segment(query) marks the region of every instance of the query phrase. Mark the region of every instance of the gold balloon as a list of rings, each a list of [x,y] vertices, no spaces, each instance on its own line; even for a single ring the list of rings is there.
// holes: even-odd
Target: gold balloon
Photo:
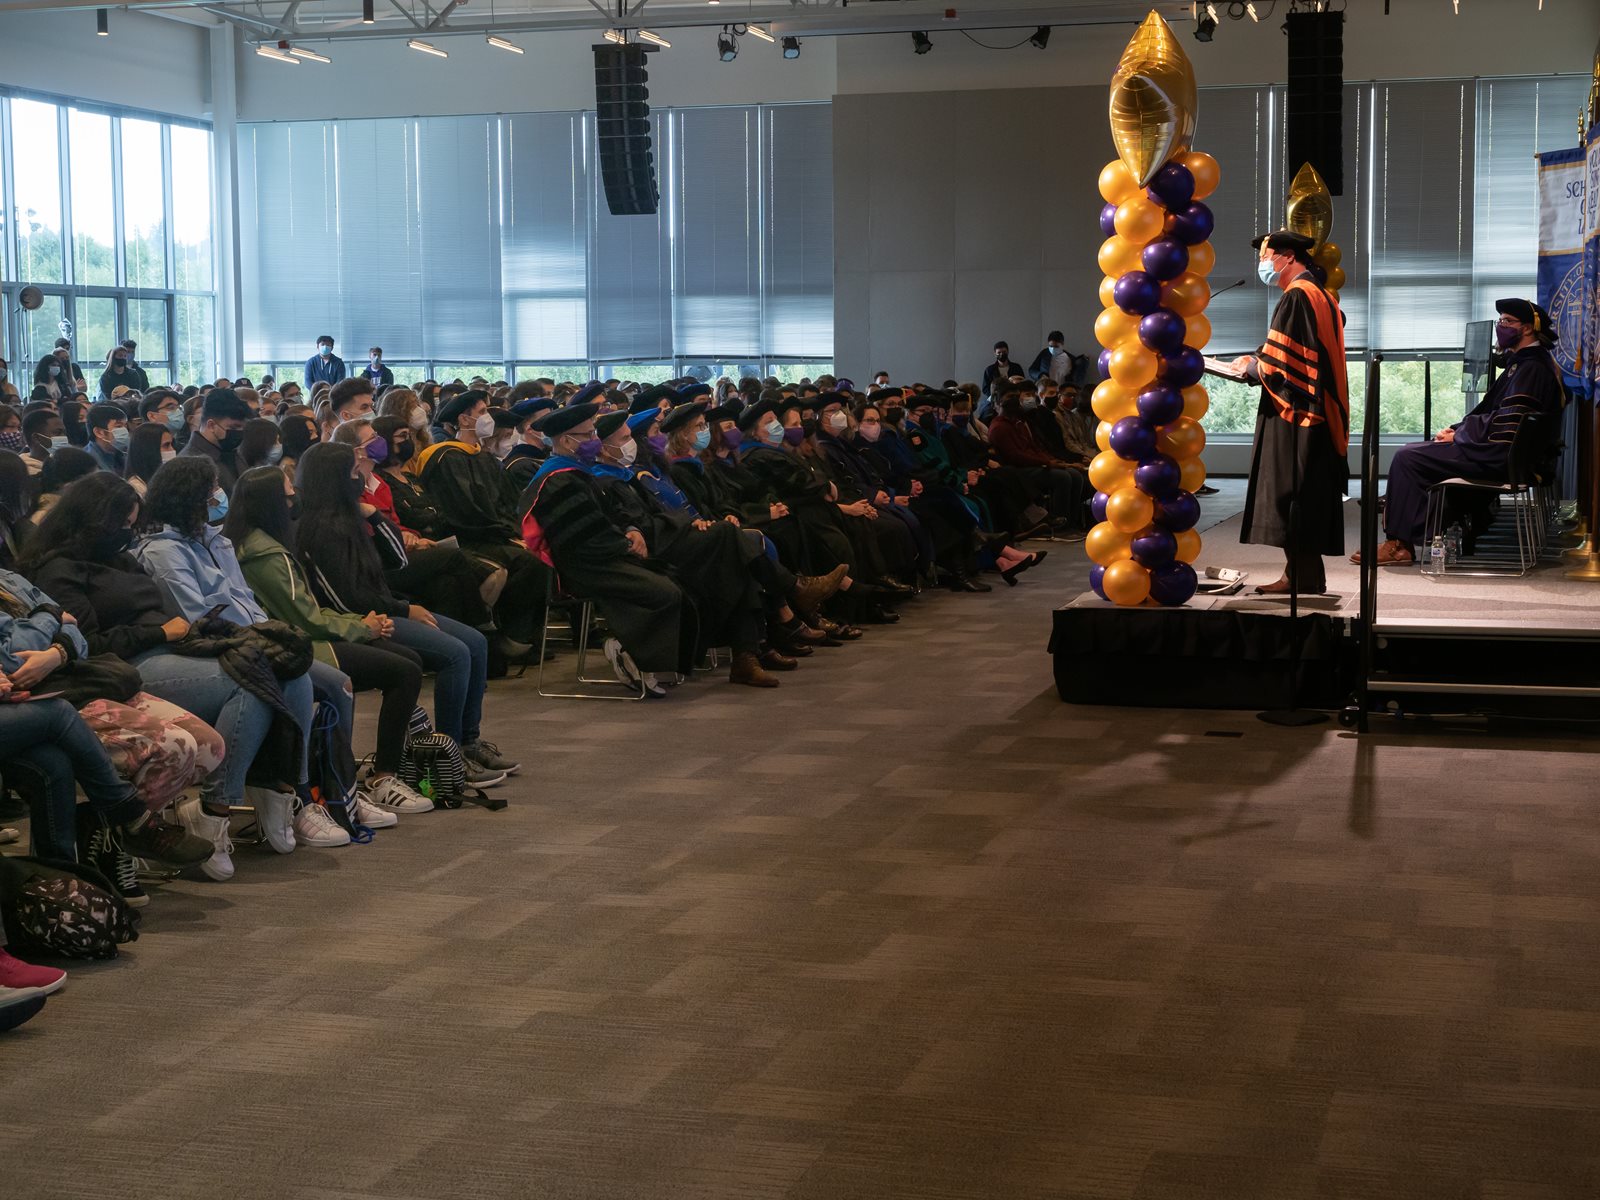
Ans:
[[[1088,473],[1090,481],[1097,491],[1112,493],[1120,487],[1128,486],[1132,483],[1136,463],[1121,458],[1112,451],[1108,450],[1100,453],[1091,462]]]
[[[1191,564],[1196,560],[1201,550],[1202,542],[1200,534],[1191,528],[1174,535],[1177,544],[1176,557],[1179,561]]]
[[[1168,160],[1189,150],[1195,129],[1196,83],[1193,67],[1172,29],[1152,10],[1126,46],[1110,85],[1109,114],[1112,136],[1119,158],[1139,187],[1145,187]]]
[[[1097,385],[1092,393],[1091,404],[1094,414],[1103,421],[1112,423],[1124,417],[1137,414],[1136,393],[1127,390],[1113,380],[1107,379]]]
[[[1328,273],[1327,287],[1336,293],[1342,289],[1346,282],[1346,274],[1342,267],[1335,266]]]
[[[1294,177],[1287,196],[1285,223],[1289,230],[1311,238],[1320,247],[1327,239],[1333,224],[1332,200],[1325,181],[1310,163],[1304,163]]]
[[[1131,536],[1118,530],[1108,522],[1100,522],[1091,529],[1085,539],[1085,552],[1094,563],[1108,567],[1113,563],[1131,558]]]
[[[1197,349],[1203,349],[1209,341],[1212,333],[1210,320],[1201,313],[1195,313],[1185,318],[1186,328],[1184,344]]]
[[[1215,158],[1206,153],[1191,151],[1181,157],[1180,161],[1191,173],[1195,181],[1194,199],[1201,201],[1215,191],[1220,182],[1220,168]]]
[[[1184,403],[1183,416],[1196,421],[1202,419],[1209,410],[1209,399],[1207,391],[1203,386],[1197,384],[1181,389]]]
[[[1163,427],[1158,433],[1157,446],[1159,451],[1177,460],[1180,464],[1199,455],[1204,448],[1206,441],[1204,430],[1197,421],[1181,415],[1178,419]]]
[[[1094,328],[1096,339],[1103,348],[1114,349],[1132,336],[1136,336],[1138,324],[1141,318],[1115,307],[1108,307],[1097,317]]]
[[[1109,275],[1105,275],[1099,288],[1098,296],[1103,308],[1109,308],[1115,306],[1114,289],[1116,278]]]
[[[1161,304],[1187,319],[1202,312],[1210,300],[1210,288],[1205,279],[1191,272],[1186,271],[1164,285],[1162,291]]]
[[[1149,596],[1151,587],[1149,570],[1129,558],[1116,560],[1106,567],[1102,580],[1102,587],[1108,599],[1121,606],[1136,606],[1143,603]]]
[[[1109,494],[1106,504],[1106,520],[1120,531],[1132,535],[1150,524],[1154,516],[1154,501],[1136,487],[1124,486]]]
[[[1337,243],[1329,241],[1314,251],[1312,256],[1315,262],[1326,270],[1330,270],[1340,265],[1342,258],[1342,250]]]
[[[1112,351],[1109,362],[1111,379],[1126,389],[1136,392],[1142,389],[1155,379],[1160,365],[1160,357],[1136,340],[1120,344]]]
[[[1141,246],[1119,236],[1114,235],[1103,242],[1098,254],[1098,263],[1104,274],[1115,277],[1119,277],[1126,272],[1141,267]]]
[[[1215,250],[1211,243],[1208,241],[1194,246],[1189,247],[1189,260],[1187,268],[1188,272],[1201,276],[1207,276],[1214,267],[1216,255]]]
[[[1134,244],[1142,246],[1161,234],[1164,228],[1166,213],[1164,209],[1142,194],[1135,194],[1122,202],[1115,212],[1114,221],[1117,234]]]
[[[1100,451],[1110,451],[1110,435],[1114,423],[1103,420],[1098,423],[1095,434],[1095,442]]]
[[[1102,196],[1107,202],[1119,204],[1139,191],[1140,186],[1120,159],[1107,164],[1100,174],[1098,186]]]
[[[1206,472],[1201,458],[1195,457],[1180,462],[1180,489],[1189,492],[1194,492],[1204,485],[1206,480]]]

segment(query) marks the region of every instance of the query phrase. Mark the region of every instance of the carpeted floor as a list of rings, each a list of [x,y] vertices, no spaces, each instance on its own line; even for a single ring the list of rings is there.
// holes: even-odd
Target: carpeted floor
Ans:
[[[525,758],[505,812],[442,812],[409,819],[370,846],[278,856],[244,849],[232,883],[180,882],[155,889],[142,939],[114,963],[81,966],[39,1019],[0,1041],[0,1193],[9,1198],[403,1200],[420,1198],[1122,1200],[1549,1200],[1600,1195],[1600,843],[1591,741],[1386,725],[1364,742],[1334,727],[1276,730],[1241,714],[1069,708],[1055,698],[1045,646],[1052,608],[1082,590],[1082,548],[1057,548],[1043,568],[989,597],[926,595],[900,625],[811,660],[772,694],[701,678],[660,703],[541,701],[529,681],[495,685],[488,733]]]

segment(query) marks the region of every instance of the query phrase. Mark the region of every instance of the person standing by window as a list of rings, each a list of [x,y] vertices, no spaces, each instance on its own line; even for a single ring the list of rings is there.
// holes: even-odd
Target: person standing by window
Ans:
[[[370,382],[375,392],[393,386],[394,380],[393,372],[383,363],[383,350],[375,346],[369,350],[369,365],[362,373]]]
[[[346,370],[345,363],[333,353],[335,342],[331,335],[321,335],[317,340],[318,353],[307,360],[304,369],[304,385],[307,390],[312,389],[317,382],[324,382],[330,385],[337,383],[346,378]]]

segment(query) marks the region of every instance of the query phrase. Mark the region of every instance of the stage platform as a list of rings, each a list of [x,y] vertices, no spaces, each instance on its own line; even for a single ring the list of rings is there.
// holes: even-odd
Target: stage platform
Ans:
[[[1240,517],[1235,513],[1204,531],[1204,547],[1197,567],[1230,567],[1248,572],[1243,591],[1231,597],[1197,597],[1179,609],[1120,609],[1086,591],[1056,611],[1051,644],[1059,693],[1069,702],[1174,707],[1271,708],[1293,701],[1309,707],[1343,709],[1359,688],[1359,568],[1346,558],[1327,559],[1328,593],[1301,598],[1298,619],[1291,623],[1288,599],[1251,595],[1254,586],[1276,580],[1284,567],[1281,551],[1238,543]],[[1372,689],[1374,705],[1406,711],[1474,710],[1600,715],[1600,585],[1567,579],[1565,563],[1540,563],[1525,576],[1433,576],[1416,567],[1383,567],[1378,573]],[[1346,542],[1351,552],[1359,545],[1359,505],[1346,504]]]

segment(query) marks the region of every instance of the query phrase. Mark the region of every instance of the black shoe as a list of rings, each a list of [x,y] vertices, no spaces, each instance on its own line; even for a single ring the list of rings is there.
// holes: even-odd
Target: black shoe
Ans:
[[[953,575],[947,587],[953,592],[978,593],[992,592],[991,586],[965,575]]]
[[[212,843],[189,834],[181,827],[160,823],[152,815],[137,829],[124,828],[119,836],[123,847],[128,854],[164,865],[184,869],[199,865],[210,859],[216,850]]]
[[[91,864],[112,883],[115,890],[130,907],[141,907],[149,903],[149,895],[138,882],[136,865],[132,857],[123,851],[115,834],[102,825],[91,836],[87,856]]]
[[[1218,494],[1219,489],[1208,485],[1203,485],[1196,490],[1194,494],[1198,496],[1205,496]]]

